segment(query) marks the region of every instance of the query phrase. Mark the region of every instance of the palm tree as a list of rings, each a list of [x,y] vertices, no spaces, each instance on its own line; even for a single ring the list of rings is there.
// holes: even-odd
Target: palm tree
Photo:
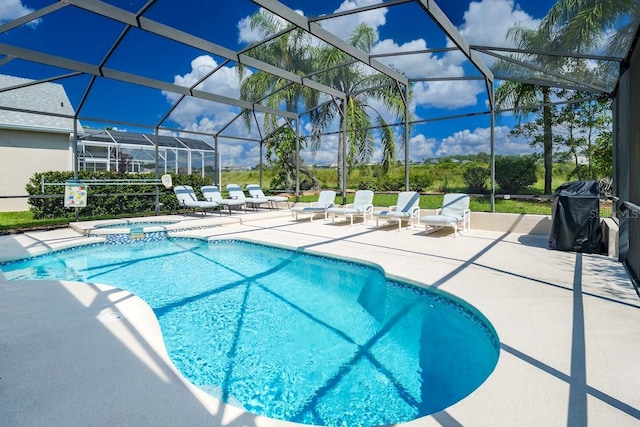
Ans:
[[[375,140],[374,128],[379,129],[382,152],[382,167],[385,174],[395,159],[396,144],[393,129],[385,120],[381,111],[377,111],[373,103],[377,101],[388,111],[398,117],[402,117],[405,110],[401,88],[388,76],[366,70],[362,64],[352,62],[347,54],[330,46],[316,48],[313,62],[319,70],[328,70],[317,74],[318,80],[343,92],[346,97],[338,102],[325,103],[312,113],[311,119],[317,129],[326,130],[338,117],[341,131],[346,127],[346,134],[340,131],[338,150],[338,186],[341,187],[344,176],[353,165],[368,163],[373,153]],[[351,35],[348,42],[365,53],[369,53],[375,41],[375,29],[361,23]],[[344,170],[343,163],[347,164],[347,171]],[[347,158],[343,159],[345,150]],[[404,140],[404,132],[400,133]]]
[[[272,40],[248,49],[245,54],[298,75],[307,75],[313,70],[310,55],[310,35],[299,28],[289,28],[283,20],[265,10],[261,10],[250,17],[250,25],[253,30],[259,29],[265,37],[276,36]],[[237,69],[241,79],[240,98],[246,101],[258,102],[277,110],[284,104],[286,111],[297,112],[301,104],[310,109],[317,105],[319,96],[317,92],[275,75],[264,72],[258,72],[245,76],[245,66],[238,64]],[[285,188],[289,189],[293,181],[292,174],[295,169],[296,160],[293,141],[283,139],[283,135],[290,136],[294,133],[284,131],[279,117],[271,114],[265,114],[263,125],[266,136],[265,141],[268,159],[277,159],[278,164],[286,167]],[[253,123],[253,116],[250,110],[242,112],[246,126],[250,129]],[[306,174],[315,185],[319,185],[311,170],[301,169],[302,173]],[[280,145],[286,142],[289,146],[284,151]],[[286,153],[286,159],[282,157]]]
[[[604,34],[618,24],[623,24],[607,42],[607,53],[614,54],[621,52],[621,48],[627,48],[633,35],[634,21],[640,7],[637,0],[558,0],[556,4],[551,8],[543,20],[540,27],[542,31],[549,33],[556,33],[556,38],[561,40],[566,49],[579,51],[599,46]]]
[[[394,160],[396,148],[393,130],[373,105],[371,101],[380,101],[385,108],[400,117],[404,112],[404,103],[400,89],[394,80],[378,73],[366,72],[362,65],[355,64],[347,54],[331,46],[314,47],[307,33],[299,29],[287,30],[282,20],[265,11],[260,11],[250,17],[251,28],[261,30],[265,36],[279,35],[273,40],[247,51],[254,57],[302,76],[314,76],[319,82],[336,88],[346,94],[339,104],[332,102],[321,103],[318,92],[266,73],[259,72],[242,79],[241,98],[253,102],[262,102],[275,109],[284,103],[288,111],[298,111],[299,104],[304,104],[314,128],[313,148],[318,149],[319,135],[333,124],[335,118],[339,116],[340,129],[346,124],[347,136],[340,131],[338,157],[338,187],[343,181],[343,144],[348,146],[347,163],[349,167],[369,161],[374,151],[374,127],[379,128],[383,155],[382,165],[385,173]],[[348,42],[368,54],[375,41],[375,31],[366,25],[362,24],[356,28]],[[277,134],[279,137],[267,138],[267,144],[282,143],[282,133],[276,117],[266,114],[265,119],[265,132]],[[251,116],[249,110],[244,114],[246,126],[251,126]],[[269,145],[270,153],[282,152]],[[238,66],[241,76],[245,68]],[[371,123],[374,117],[376,127]]]
[[[537,84],[515,81],[503,81],[497,89],[495,95],[496,104],[499,109],[506,108],[512,108],[519,123],[530,114],[542,108],[543,128],[544,189],[544,194],[552,194],[553,144],[553,113],[551,105],[551,87]],[[508,31],[507,36],[517,43],[518,48],[532,50],[544,50],[550,48],[555,42],[549,38],[549,33],[515,26]],[[493,69],[496,74],[509,75],[513,70],[513,65],[506,61],[499,61],[494,64]],[[536,60],[547,67],[558,66],[560,59],[540,57],[536,56]]]
[[[533,50],[562,51],[574,51],[578,52],[599,47],[605,33],[620,23],[624,24],[607,43],[606,50],[611,54],[615,54],[628,46],[632,36],[634,19],[638,12],[639,4],[637,0],[558,0],[545,17],[537,31],[518,27],[511,29],[508,35],[516,41],[520,48]],[[552,168],[552,111],[549,105],[551,88],[527,83],[505,82],[496,90],[496,101],[499,106],[514,108],[519,121],[535,108],[531,108],[536,99],[542,99],[543,108],[543,135],[545,174],[545,193],[550,195]],[[551,65],[550,61],[561,61],[534,55],[538,63],[548,67],[560,69],[560,62]],[[498,72],[508,70],[509,66],[505,61],[498,61],[493,68]],[[580,60],[576,63],[564,62],[572,68],[579,69]],[[608,70],[604,69],[598,72],[606,74]]]

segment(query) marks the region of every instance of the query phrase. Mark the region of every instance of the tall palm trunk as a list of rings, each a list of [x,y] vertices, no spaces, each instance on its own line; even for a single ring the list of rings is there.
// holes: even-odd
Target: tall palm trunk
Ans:
[[[543,130],[544,170],[544,194],[548,195],[552,193],[552,179],[553,157],[553,143],[552,124],[553,120],[551,107],[550,104],[550,96],[551,92],[549,87],[542,87],[543,107]]]

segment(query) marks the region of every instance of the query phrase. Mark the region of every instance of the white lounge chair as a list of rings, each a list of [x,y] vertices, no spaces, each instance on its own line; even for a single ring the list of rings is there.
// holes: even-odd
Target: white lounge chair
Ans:
[[[182,207],[185,213],[187,209],[200,210],[203,216],[206,214],[206,209],[219,209],[219,204],[213,201],[204,201],[198,200],[195,192],[191,186],[185,185],[174,186],[174,192],[178,200],[180,207]]]
[[[320,193],[317,201],[309,205],[301,206],[293,206],[290,210],[297,221],[299,214],[310,214],[310,221],[312,222],[315,215],[319,213],[323,213],[325,221],[327,218],[327,209],[334,207],[336,192],[332,190],[324,190],[320,192]]]
[[[370,190],[357,190],[355,194],[353,203],[342,207],[334,207],[327,209],[327,215],[331,216],[333,223],[336,216],[347,216],[350,220],[351,226],[353,226],[354,215],[363,217],[363,224],[367,222],[367,214],[373,219],[373,202],[374,192]]]
[[[425,235],[444,227],[451,227],[454,231],[454,238],[460,234],[464,234],[470,230],[470,212],[469,208],[470,198],[467,194],[453,193],[449,193],[444,195],[442,208],[437,209],[435,215],[428,215],[420,218],[420,222],[425,224]],[[462,231],[458,232],[458,225],[462,224]]]
[[[242,200],[232,199],[224,199],[218,187],[213,185],[211,186],[205,186],[201,187],[202,194],[207,201],[212,201],[217,203],[221,206],[226,206],[231,214],[231,208],[233,207],[244,208],[244,203]]]
[[[230,198],[237,200],[241,200],[246,206],[250,206],[255,209],[257,207],[263,204],[269,204],[269,202],[266,198],[250,197],[246,197],[245,193],[238,184],[233,184],[231,183],[226,185],[226,188],[229,194]]]
[[[270,207],[274,207],[278,210],[278,202],[286,202],[288,209],[290,206],[288,197],[280,196],[266,196],[261,188],[258,184],[248,184],[246,187],[249,193],[252,197],[259,198],[265,198],[269,201]]]
[[[420,203],[420,196],[418,192],[414,191],[399,192],[396,205],[391,206],[386,210],[375,212],[373,214],[376,218],[376,228],[379,224],[379,219],[385,219],[390,222],[397,221],[399,230],[401,229],[403,220],[407,220],[408,224],[407,227],[412,226],[417,225],[420,212],[419,201]]]

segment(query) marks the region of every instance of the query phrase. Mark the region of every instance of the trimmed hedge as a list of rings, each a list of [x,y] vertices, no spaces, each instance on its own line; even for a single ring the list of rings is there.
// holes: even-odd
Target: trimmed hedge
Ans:
[[[106,185],[90,184],[88,188],[87,207],[79,209],[79,215],[85,217],[131,214],[155,211],[155,197],[156,185]],[[39,198],[30,198],[28,202],[32,213],[35,219],[65,218],[72,218],[76,215],[74,209],[64,207],[65,185],[45,185],[43,194],[41,183],[43,179],[45,183],[63,183],[73,179],[73,171],[49,171],[35,173],[26,185],[26,191],[30,196],[59,195],[55,197]],[[155,175],[151,173],[128,175],[105,171],[79,171],[78,176],[80,181],[84,180],[141,179],[154,179]],[[210,178],[203,178],[199,175],[189,175],[171,174],[174,185],[191,185],[201,198],[200,187],[204,185],[211,185]],[[178,202],[172,190],[159,185],[159,200],[166,209],[172,209]],[[154,193],[149,195],[131,196],[125,196],[126,193]]]

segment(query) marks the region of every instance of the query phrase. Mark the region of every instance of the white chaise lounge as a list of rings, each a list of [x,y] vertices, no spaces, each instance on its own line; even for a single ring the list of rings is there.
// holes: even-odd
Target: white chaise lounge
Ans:
[[[187,209],[193,209],[195,211],[199,209],[203,216],[206,214],[206,209],[219,209],[219,204],[213,201],[206,201],[198,200],[196,193],[191,186],[185,185],[179,185],[174,187],[174,192],[178,200],[180,207],[186,212]]]
[[[265,195],[261,187],[257,184],[247,184],[246,188],[250,195],[255,198],[267,199],[270,205],[270,207],[278,209],[278,203],[283,202],[287,202],[287,208],[291,207],[290,206],[288,197],[283,196]]]
[[[227,199],[223,198],[220,191],[218,187],[214,185],[210,186],[205,186],[201,187],[201,189],[203,196],[206,200],[215,202],[222,206],[226,206],[231,214],[231,208],[236,207],[240,209],[244,208],[244,201],[235,199]]]
[[[470,230],[470,214],[469,205],[470,199],[468,195],[459,193],[450,193],[444,195],[442,208],[437,209],[435,215],[428,215],[420,218],[420,222],[425,224],[425,234],[429,234],[444,227],[449,227],[453,228],[455,238],[460,234],[464,234]],[[463,226],[459,232],[459,225]]]
[[[269,202],[266,198],[252,197],[246,197],[245,193],[238,184],[233,184],[231,183],[226,185],[226,188],[229,194],[229,197],[236,200],[240,200],[244,202],[245,206],[249,206],[255,209],[256,208],[263,204],[269,204]]]
[[[334,222],[336,216],[344,216],[350,219],[350,225],[353,226],[354,217],[363,217],[363,224],[367,222],[367,216],[370,216],[373,220],[373,202],[374,192],[370,190],[357,190],[355,194],[353,203],[342,207],[334,207],[327,209],[327,215],[331,216],[332,222]]]
[[[399,231],[402,227],[402,221],[406,219],[408,228],[417,225],[420,212],[419,201],[420,203],[420,196],[418,192],[414,191],[405,191],[399,193],[396,205],[390,206],[388,209],[372,213],[376,218],[376,227],[379,227],[379,219],[385,219],[389,222],[397,221]]]
[[[332,190],[322,190],[320,193],[317,201],[309,205],[299,206],[293,206],[290,210],[297,221],[299,214],[308,214],[310,218],[311,223],[315,215],[319,213],[324,214],[324,219],[327,220],[327,210],[334,206],[335,200],[336,192]]]

